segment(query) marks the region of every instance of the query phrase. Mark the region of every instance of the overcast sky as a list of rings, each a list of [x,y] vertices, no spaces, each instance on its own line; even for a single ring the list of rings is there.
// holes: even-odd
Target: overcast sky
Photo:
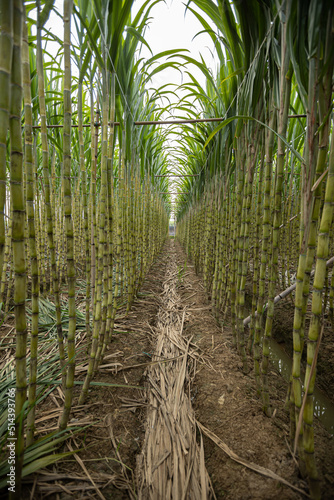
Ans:
[[[206,64],[214,68],[215,64],[212,54],[214,48],[210,36],[204,33],[196,36],[199,32],[203,31],[203,27],[191,11],[186,10],[185,3],[181,0],[165,0],[164,2],[160,2],[153,7],[151,11],[151,20],[145,34],[145,38],[152,50],[154,54],[171,49],[187,49],[190,51],[189,55],[195,59],[200,60],[199,53],[203,54]],[[175,70],[166,70],[156,75],[153,82],[155,87],[159,87],[165,83],[173,83],[180,84],[182,80],[180,73]],[[194,75],[200,82],[203,86],[205,80],[200,71],[194,66],[190,69]],[[142,2],[142,0],[135,0],[133,9],[135,13],[138,7]],[[142,54],[148,58],[150,57],[150,52],[144,46]],[[183,81],[189,81],[188,77],[184,74]]]

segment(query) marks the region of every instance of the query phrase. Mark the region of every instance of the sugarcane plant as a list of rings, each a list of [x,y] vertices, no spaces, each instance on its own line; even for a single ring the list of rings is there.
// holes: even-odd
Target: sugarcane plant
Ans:
[[[243,360],[244,371],[248,370],[245,346],[245,327],[249,325],[247,346],[253,357],[258,394],[262,399],[264,413],[271,415],[268,381],[270,358],[270,342],[275,314],[274,305],[282,297],[277,294],[294,283],[292,275],[296,270],[296,283],[294,297],[295,310],[293,326],[293,363],[290,394],[291,442],[298,457],[302,474],[308,476],[312,498],[321,498],[314,456],[313,417],[313,393],[322,319],[329,290],[324,294],[332,216],[329,212],[331,155],[327,153],[333,142],[329,140],[332,124],[333,72],[333,10],[329,2],[310,1],[302,7],[299,1],[288,0],[268,5],[250,1],[232,6],[228,0],[215,3],[194,0],[187,5],[214,41],[220,65],[215,79],[203,60],[200,66],[206,78],[206,89],[194,79],[182,87],[189,92],[179,104],[181,110],[191,95],[196,117],[221,117],[220,125],[206,124],[195,129],[184,127],[180,138],[181,148],[192,152],[181,159],[182,169],[199,175],[182,181],[180,190],[189,194],[177,197],[177,237],[194,263],[196,271],[202,274],[218,323],[229,317],[234,342]],[[305,330],[307,301],[311,293],[313,314],[308,335]],[[252,279],[252,307],[248,313],[245,306],[246,282]],[[301,382],[301,359],[307,342],[307,370],[304,386]],[[315,257],[317,278],[311,288],[310,279]],[[257,21],[249,24],[247,17],[250,11]],[[215,29],[206,21],[203,14],[209,17]]]
[[[86,399],[90,383],[111,344],[114,324],[118,314],[129,312],[149,269],[160,250],[167,234],[170,206],[168,180],[154,177],[167,171],[167,158],[164,149],[165,132],[155,126],[139,129],[133,125],[136,120],[157,120],[165,110],[147,91],[152,75],[175,63],[160,63],[161,57],[179,54],[177,50],[154,55],[146,61],[138,57],[139,44],[146,43],[143,36],[154,1],[147,0],[132,18],[132,1],[114,2],[79,0],[65,0],[63,12],[58,14],[63,20],[63,36],[57,36],[47,28],[49,15],[56,9],[53,0],[33,2],[3,1],[0,6],[1,99],[0,224],[1,313],[9,313],[14,299],[16,338],[14,345],[8,344],[10,355],[6,370],[9,391],[16,389],[15,424],[16,448],[16,497],[20,496],[21,477],[68,455],[54,452],[67,437],[66,431],[74,398],[73,387],[78,375],[75,365],[83,364],[87,367],[78,404]],[[46,396],[60,384],[64,395],[64,404],[60,415],[58,432],[37,441],[36,417]],[[3,445],[8,437],[8,421],[12,414],[3,397],[1,401],[0,439]],[[9,469],[4,455],[0,464],[2,488]],[[57,44],[56,56],[47,50],[47,43]],[[78,307],[78,295],[84,296],[84,314]],[[73,66],[76,62],[79,76],[73,78]],[[15,361],[16,372],[9,370],[10,361]],[[47,347],[53,344],[52,357]],[[53,346],[56,331],[57,347]],[[84,346],[76,347],[84,339]]]

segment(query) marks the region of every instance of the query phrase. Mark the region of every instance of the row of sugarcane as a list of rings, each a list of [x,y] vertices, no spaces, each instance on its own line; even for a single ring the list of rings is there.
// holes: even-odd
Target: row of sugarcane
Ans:
[[[167,179],[155,179],[155,175],[166,171],[166,157],[162,150],[163,137],[160,133],[153,134],[153,127],[135,128],[133,122],[137,119],[156,119],[161,112],[145,90],[145,85],[149,79],[149,68],[139,70],[135,52],[146,24],[152,2],[146,2],[131,22],[131,2],[112,3],[65,0],[63,14],[64,37],[58,53],[63,58],[64,70],[56,57],[47,62],[43,43],[53,35],[44,28],[54,3],[50,1],[24,4],[22,0],[1,0],[0,5],[1,118],[0,123],[0,244],[1,306],[5,319],[13,304],[15,315],[15,383],[16,491],[9,491],[11,497],[20,498],[21,478],[25,457],[35,442],[37,404],[40,400],[38,371],[43,360],[39,358],[39,298],[44,295],[55,304],[61,382],[64,393],[64,404],[59,422],[59,432],[65,431],[73,404],[73,393],[76,359],[76,295],[78,291],[78,274],[85,284],[86,350],[87,371],[79,398],[79,405],[84,403],[93,377],[110,344],[116,315],[121,307],[124,314],[129,311],[147,272],[166,239],[170,209],[167,194],[163,198],[158,192],[167,190]],[[63,295],[67,293],[68,327],[65,337],[62,324]],[[73,82],[71,57],[77,61],[78,78]],[[37,6],[36,33],[33,32],[34,20],[29,17]],[[79,43],[77,47],[71,39],[74,24]],[[27,320],[26,300],[31,300],[31,318]],[[9,434],[5,432],[1,439],[3,445]]]
[[[275,296],[296,281],[294,294],[293,353],[290,400],[291,440],[298,452],[301,470],[308,475],[312,498],[320,498],[321,494],[314,454],[313,395],[316,372],[316,360],[328,299],[330,316],[333,320],[333,296],[334,278],[329,267],[333,251],[334,153],[332,100],[333,96],[333,6],[331,2],[286,0],[266,5],[251,1],[235,4],[233,8],[228,0],[216,4],[194,0],[188,5],[214,40],[220,64],[217,77],[213,77],[203,63],[202,68],[207,78],[206,88],[202,88],[194,78],[185,87],[189,95],[195,95],[203,117],[224,117],[220,126],[199,124],[196,130],[184,129],[181,141],[183,170],[199,175],[184,180],[179,191],[190,193],[178,196],[177,235],[203,278],[217,318],[222,319],[229,312],[234,341],[237,345],[247,372],[245,327],[250,323],[248,347],[253,354],[255,377],[266,415],[271,413],[268,386],[269,343],[273,327]],[[307,360],[305,382],[301,383],[301,356],[307,343]],[[312,297],[312,313],[308,333],[305,328],[308,298]],[[247,311],[246,291],[251,291],[252,303]],[[212,30],[203,16],[203,11],[216,28]],[[306,403],[301,416],[303,390],[306,394]],[[247,22],[250,11],[255,22]],[[315,278],[311,287],[311,272]]]

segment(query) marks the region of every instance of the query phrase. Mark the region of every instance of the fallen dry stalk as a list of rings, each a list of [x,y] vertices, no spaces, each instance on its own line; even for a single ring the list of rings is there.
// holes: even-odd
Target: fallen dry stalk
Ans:
[[[286,297],[292,293],[296,288],[297,280],[296,282],[285,290],[283,291],[274,298],[274,304],[278,303],[278,302]],[[249,316],[243,320],[243,325],[246,326],[251,322],[252,315]],[[329,267],[333,266],[334,262],[334,257],[331,257],[326,263],[326,267]],[[313,277],[315,273],[315,269],[310,273],[310,277]],[[266,304],[264,308],[264,312],[267,308],[268,304]],[[255,312],[255,317],[257,316],[257,312]]]
[[[89,481],[90,481],[94,488],[97,494],[101,500],[106,500],[105,498],[94,481],[94,480],[88,471],[81,458],[75,453],[74,452],[74,456],[79,465],[80,465],[82,469],[85,473]],[[67,444],[67,445],[70,451],[72,452],[74,451],[69,441]]]
[[[269,469],[258,465],[245,459],[240,457],[235,453],[216,435],[196,420],[196,423],[199,429],[208,437],[233,460],[238,463],[262,475],[278,481],[306,496],[310,497],[305,491],[295,486],[291,483],[286,480]]]

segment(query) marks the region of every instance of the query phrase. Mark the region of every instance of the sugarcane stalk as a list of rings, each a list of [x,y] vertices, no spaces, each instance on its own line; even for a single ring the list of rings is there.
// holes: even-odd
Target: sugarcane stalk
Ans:
[[[84,225],[83,229],[85,240],[84,248],[85,250],[85,258],[84,260],[85,264],[86,286],[86,300],[85,304],[86,328],[87,337],[90,338],[90,275],[91,271],[90,267],[89,234],[88,218],[87,199],[87,182],[85,162],[85,152],[83,132],[83,93],[82,95],[83,87],[82,81],[79,81],[78,90],[78,123],[79,143],[80,165],[81,178],[82,196],[82,205],[84,220]]]
[[[305,462],[309,480],[311,496],[316,499],[320,498],[320,486],[314,454],[314,440],[313,417],[314,404],[313,395],[316,373],[316,366],[311,376],[311,369],[316,351],[316,347],[320,331],[322,314],[322,298],[326,274],[326,262],[329,251],[329,246],[330,230],[333,219],[334,193],[334,128],[332,132],[329,162],[329,169],[326,186],[325,199],[318,235],[316,254],[317,258],[314,278],[312,300],[312,315],[308,333],[307,354],[307,363],[305,377],[304,386],[308,387],[305,408],[303,414],[304,431],[303,440],[305,456]]]
[[[65,354],[61,318],[61,313],[59,289],[58,272],[56,265],[55,247],[50,194],[49,165],[49,152],[47,134],[47,127],[44,82],[44,74],[41,29],[42,29],[40,9],[40,1],[37,0],[38,13],[37,32],[37,65],[38,85],[39,105],[41,124],[42,156],[45,206],[45,215],[47,220],[46,229],[50,254],[56,313],[57,335],[58,341],[60,365],[62,372],[62,382],[64,388],[65,382]],[[43,292],[46,293],[46,282],[44,282]],[[41,263],[44,269],[44,258]],[[45,272],[43,272],[43,281],[45,278]],[[41,228],[45,226],[43,221]]]
[[[6,183],[6,167],[7,145],[7,140],[9,124],[10,97],[11,91],[11,74],[13,46],[13,10],[11,0],[1,0],[0,5],[0,86],[1,90],[0,97],[0,273],[2,274],[4,259],[6,237],[5,224]]]
[[[39,294],[39,278],[36,243],[35,226],[34,193],[34,163],[33,150],[31,92],[30,71],[28,36],[28,32],[24,10],[22,57],[24,101],[25,131],[25,169],[27,177],[26,204],[27,210],[28,230],[32,283],[31,300],[32,302],[30,356],[30,372],[28,397],[29,403],[29,412],[27,418],[27,446],[31,445],[34,441],[35,421],[36,385],[37,379],[38,329],[39,303],[38,305]]]
[[[274,308],[275,287],[277,278],[278,264],[279,232],[281,221],[282,192],[283,184],[285,157],[285,144],[281,137],[285,137],[287,128],[291,88],[292,67],[289,69],[290,63],[289,52],[286,39],[286,20],[289,16],[290,8],[290,2],[283,2],[281,14],[281,22],[282,26],[281,31],[281,59],[280,82],[280,104],[278,124],[278,131],[279,135],[278,142],[275,191],[274,200],[274,216],[272,228],[272,253],[269,279],[268,302],[268,306],[263,343],[263,356],[261,369],[262,375],[262,388],[263,410],[269,416],[271,412],[269,398],[268,379],[269,357],[269,341],[272,331]]]
[[[59,427],[60,431],[66,429],[68,422],[72,404],[75,369],[75,343],[76,321],[75,293],[76,277],[74,258],[74,241],[72,211],[71,180],[71,121],[72,117],[71,100],[71,19],[73,0],[64,0],[64,14],[63,18],[64,24],[64,89],[63,93],[64,97],[64,118],[63,141],[63,169],[64,203],[65,227],[67,247],[67,267],[69,322],[67,343],[68,361],[65,390],[64,391],[65,398],[63,411],[60,418]]]
[[[21,498],[21,477],[23,465],[24,441],[24,406],[26,402],[27,394],[26,360],[27,352],[27,327],[25,306],[26,294],[26,265],[24,231],[25,225],[25,203],[23,189],[23,157],[21,123],[22,97],[22,70],[21,57],[23,10],[23,4],[21,0],[16,0],[12,3],[7,3],[6,9],[13,9],[13,44],[11,74],[10,109],[10,118],[9,122],[11,151],[10,156],[10,187],[13,223],[12,232],[14,279],[14,296],[16,343],[16,349],[15,353],[16,367],[15,430],[16,443],[15,450],[16,457],[15,466],[16,487],[15,493],[9,492],[9,498]]]

